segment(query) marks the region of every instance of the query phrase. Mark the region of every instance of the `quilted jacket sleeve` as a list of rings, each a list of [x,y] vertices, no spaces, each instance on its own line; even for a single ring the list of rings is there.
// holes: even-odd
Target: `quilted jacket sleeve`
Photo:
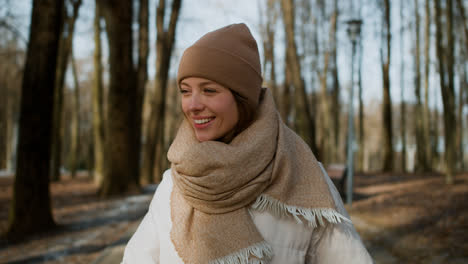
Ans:
[[[369,264],[374,263],[372,259],[361,240],[352,223],[347,223],[343,222],[338,224],[331,224],[318,230],[314,233],[308,254],[308,263],[325,263],[329,264],[336,263],[361,264]],[[323,171],[336,205],[338,212],[349,219],[349,216],[345,209],[341,198],[333,183],[322,166],[322,171]]]

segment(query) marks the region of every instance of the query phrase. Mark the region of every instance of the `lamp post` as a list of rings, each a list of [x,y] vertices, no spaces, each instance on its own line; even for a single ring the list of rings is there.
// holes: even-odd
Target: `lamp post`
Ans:
[[[351,205],[352,203],[353,181],[354,161],[353,141],[354,137],[354,100],[354,61],[355,55],[356,43],[360,36],[360,28],[363,20],[357,19],[351,19],[346,22],[348,25],[347,32],[352,44],[351,75],[351,86],[349,107],[348,114],[348,129],[347,152],[347,191],[346,200],[347,204]]]

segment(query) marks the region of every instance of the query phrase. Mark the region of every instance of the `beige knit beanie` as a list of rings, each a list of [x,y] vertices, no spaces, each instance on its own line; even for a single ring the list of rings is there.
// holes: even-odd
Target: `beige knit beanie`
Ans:
[[[233,24],[208,33],[203,36],[191,46],[185,50],[180,62],[178,71],[177,82],[179,85],[184,78],[191,77],[202,77],[216,82],[236,92],[241,96],[247,99],[250,104],[255,107],[258,105],[262,82],[260,61],[257,44],[246,24],[240,24]]]

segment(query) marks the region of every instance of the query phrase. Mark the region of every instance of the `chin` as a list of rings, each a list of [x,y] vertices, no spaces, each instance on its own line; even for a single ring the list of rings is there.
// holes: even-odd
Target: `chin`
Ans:
[[[196,135],[197,140],[200,142],[208,141],[215,140],[212,137],[204,135]]]

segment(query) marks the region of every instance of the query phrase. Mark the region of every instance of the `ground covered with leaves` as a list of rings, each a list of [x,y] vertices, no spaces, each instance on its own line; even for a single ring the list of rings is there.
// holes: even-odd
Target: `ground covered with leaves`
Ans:
[[[360,174],[356,176],[355,187],[355,196],[357,200],[348,208],[354,223],[376,263],[468,263],[468,174],[457,174],[454,185],[445,185],[443,175],[434,174]],[[12,243],[0,238],[0,263],[92,263],[106,248],[125,244],[146,212],[155,186],[148,186],[141,195],[101,199],[96,195],[97,189],[85,173],[74,179],[64,176],[62,181],[51,184],[54,218],[59,226],[56,230],[35,236],[23,242]],[[8,212],[11,200],[13,181],[11,177],[0,177],[0,232],[4,232],[7,227]]]
[[[17,243],[12,243],[2,238],[0,242],[0,263],[92,263],[105,248],[126,243],[148,208],[155,186],[147,186],[141,195],[103,199],[99,198],[96,187],[86,174],[81,174],[75,180],[65,175],[62,181],[51,184],[52,201],[54,218],[58,226],[56,230],[43,234],[37,235],[25,241]],[[12,193],[13,178],[0,178],[0,230],[2,234],[7,228],[7,219]]]
[[[455,179],[454,184],[446,186],[444,176],[433,173],[431,174],[371,174],[359,175],[356,180],[357,187],[355,191],[359,200],[353,203],[348,209],[357,228],[368,248],[376,259],[388,257],[387,262],[382,260],[381,263],[468,263],[468,174],[458,174]]]

